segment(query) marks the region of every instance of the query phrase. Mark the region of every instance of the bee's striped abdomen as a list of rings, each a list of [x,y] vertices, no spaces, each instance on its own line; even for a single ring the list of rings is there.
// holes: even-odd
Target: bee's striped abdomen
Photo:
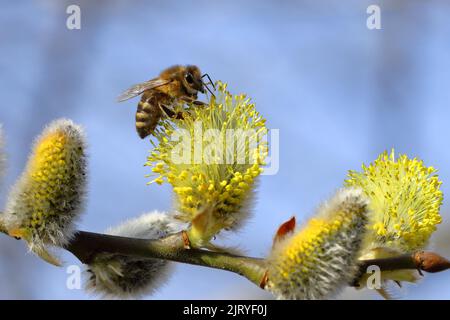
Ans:
[[[158,105],[158,99],[152,94],[144,94],[141,100],[138,104],[136,115],[136,129],[139,136],[143,139],[152,133],[155,129],[161,117],[162,113],[161,109]]]

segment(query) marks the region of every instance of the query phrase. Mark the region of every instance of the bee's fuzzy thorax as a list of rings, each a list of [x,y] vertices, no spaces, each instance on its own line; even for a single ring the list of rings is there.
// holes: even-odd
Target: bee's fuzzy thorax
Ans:
[[[28,242],[30,249],[49,262],[57,264],[56,260],[47,254],[45,247],[51,245],[61,247],[67,244],[74,233],[74,224],[83,208],[86,185],[86,146],[84,133],[81,127],[66,119],[59,119],[49,124],[35,141],[27,164],[22,174],[13,187],[8,197],[3,220],[10,235],[24,239]]]
[[[317,214],[300,230],[275,244],[269,257],[268,288],[280,299],[320,299],[329,298],[351,282],[357,271],[358,256],[365,233],[365,228],[367,220],[367,202],[361,191],[353,189],[342,189],[331,200],[318,209]]]
[[[107,253],[96,256],[93,262],[89,264],[87,271],[88,278],[86,284],[86,289],[103,298],[120,298],[125,299],[138,298],[144,295],[153,293],[157,289],[168,279],[171,270],[172,264],[165,260],[134,257],[115,254],[105,254]],[[112,235],[144,239],[159,239],[169,234],[180,230],[181,226],[172,216],[154,211],[129,220],[113,228],[110,228],[104,233]]]

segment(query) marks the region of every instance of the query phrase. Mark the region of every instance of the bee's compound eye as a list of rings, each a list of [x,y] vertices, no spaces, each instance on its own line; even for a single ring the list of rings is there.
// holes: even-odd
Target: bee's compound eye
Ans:
[[[186,81],[190,84],[192,84],[194,81],[193,77],[191,73],[187,73],[185,76]]]

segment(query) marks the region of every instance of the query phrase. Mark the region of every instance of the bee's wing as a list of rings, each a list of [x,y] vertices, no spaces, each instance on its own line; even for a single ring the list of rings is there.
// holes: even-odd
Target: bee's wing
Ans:
[[[165,85],[171,82],[171,80],[165,80],[157,78],[145,82],[143,83],[137,84],[131,87],[120,95],[117,99],[118,102],[126,101],[127,100],[137,96],[143,93],[144,91],[152,89],[161,86]]]

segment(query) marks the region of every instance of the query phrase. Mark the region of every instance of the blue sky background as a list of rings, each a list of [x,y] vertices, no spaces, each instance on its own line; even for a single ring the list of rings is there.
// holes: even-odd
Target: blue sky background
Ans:
[[[383,151],[394,147],[397,151],[422,158],[426,163],[439,169],[445,195],[449,194],[450,168],[449,127],[450,75],[450,4],[445,1],[337,1],[118,1],[2,1],[0,13],[0,121],[5,129],[9,164],[8,173],[0,192],[0,203],[4,203],[8,189],[23,169],[32,140],[47,123],[58,117],[67,117],[84,126],[88,135],[90,159],[89,199],[87,209],[80,224],[81,229],[98,232],[125,219],[154,209],[171,210],[170,190],[167,186],[146,185],[144,161],[151,146],[148,140],[141,141],[135,133],[134,116],[137,99],[118,105],[114,98],[129,85],[152,78],[162,69],[173,64],[197,64],[214,78],[228,82],[231,92],[248,94],[268,121],[268,127],[280,129],[280,171],[276,176],[262,176],[253,218],[241,232],[224,237],[228,243],[238,243],[249,255],[264,256],[270,248],[272,236],[278,225],[294,214],[302,221],[312,214],[317,205],[341,186],[347,172],[373,160]],[[65,268],[57,269],[26,253],[23,243],[0,235],[0,299],[81,299],[92,298],[81,290],[67,290]],[[185,265],[177,265],[176,272],[168,283],[149,299],[169,299],[272,298],[236,274]],[[450,272],[426,276],[425,281],[406,288],[403,298],[450,299]],[[450,257],[450,213],[446,200],[442,212],[444,221],[432,240],[431,248]],[[66,6],[77,3],[82,9],[82,30],[66,30]],[[382,30],[368,30],[366,9],[371,3],[381,6]],[[347,289],[338,298],[378,298],[373,292]],[[79,264],[73,256],[63,253],[66,264]]]

